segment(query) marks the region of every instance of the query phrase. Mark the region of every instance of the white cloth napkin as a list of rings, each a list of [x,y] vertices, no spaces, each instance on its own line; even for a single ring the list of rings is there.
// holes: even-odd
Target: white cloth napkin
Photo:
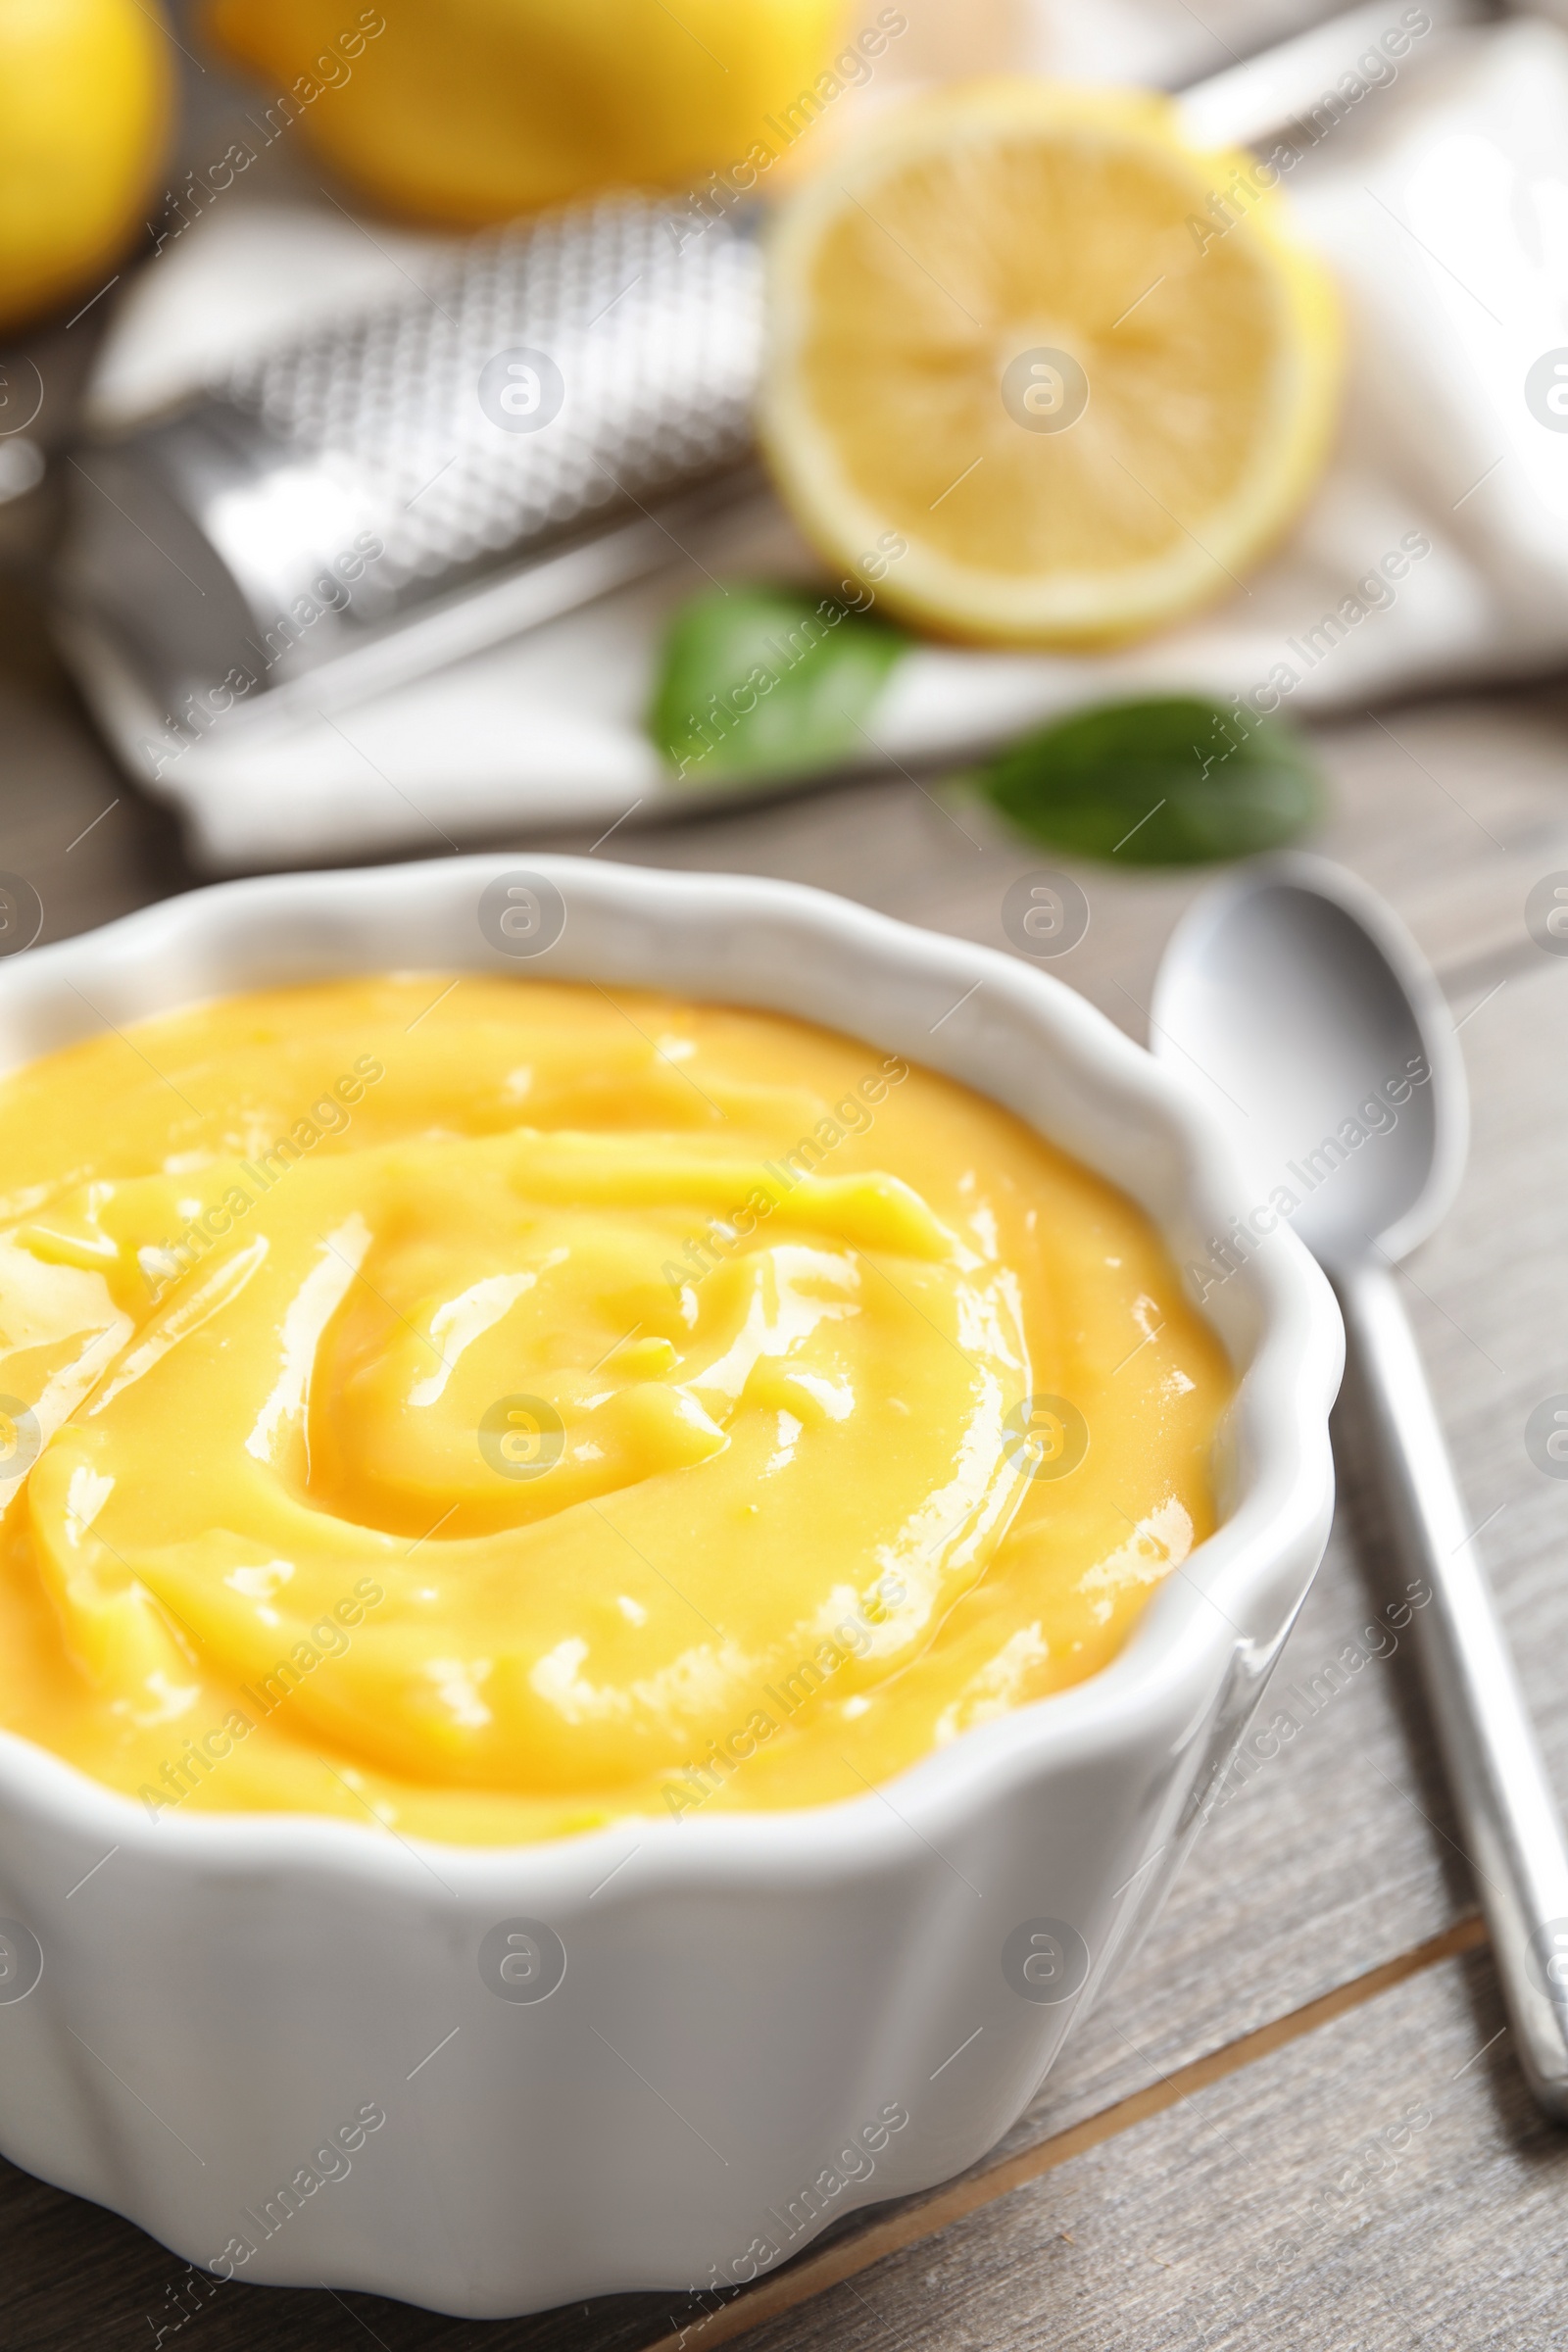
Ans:
[[[892,674],[867,728],[890,766],[959,760],[1073,704],[1147,689],[1193,688],[1303,714],[1357,708],[1418,687],[1539,670],[1568,659],[1568,416],[1526,399],[1530,369],[1568,341],[1568,34],[1525,18],[1417,44],[1394,81],[1359,98],[1287,181],[1301,223],[1337,268],[1352,319],[1352,376],[1338,451],[1302,520],[1270,564],[1197,623],[1118,654],[1071,659],[915,646]],[[691,795],[667,778],[642,728],[662,630],[703,573],[684,565],[443,672],[268,741],[216,732],[165,762],[151,786],[183,813],[195,857],[218,869],[367,854],[492,832],[640,822]],[[99,415],[122,419],[198,378],[214,354],[296,323],[304,306],[318,315],[405,283],[440,243],[367,231],[322,205],[218,206],[142,274],[117,318],[93,395]],[[769,506],[738,516],[693,550],[710,573],[815,578],[816,566],[781,512]]]

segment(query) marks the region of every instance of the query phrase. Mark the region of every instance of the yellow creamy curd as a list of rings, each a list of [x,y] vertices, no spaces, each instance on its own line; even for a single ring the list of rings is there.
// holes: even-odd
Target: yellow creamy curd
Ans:
[[[980,1096],[872,1047],[785,1018],[589,986],[425,974],[313,986],[214,1003],[52,1054],[0,1083],[0,1722],[165,1815],[172,1809],[309,1809],[465,1842],[551,1836],[626,1815],[784,1806],[857,1795],[960,1733],[1093,1673],[1116,1652],[1152,1589],[1214,1524],[1208,1457],[1232,1380],[1146,1217],[1115,1191]]]

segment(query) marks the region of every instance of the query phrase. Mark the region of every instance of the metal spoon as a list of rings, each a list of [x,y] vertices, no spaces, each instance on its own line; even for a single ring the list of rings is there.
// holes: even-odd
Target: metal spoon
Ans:
[[[1356,878],[1319,859],[1295,856],[1244,868],[1200,897],[1175,931],[1162,962],[1152,1013],[1154,1051],[1207,1083],[1252,1165],[1257,1191],[1250,1240],[1285,1214],[1334,1281],[1361,1374],[1392,1517],[1407,1574],[1432,1592],[1412,1620],[1432,1710],[1523,2069],[1538,2101],[1555,2120],[1568,2122],[1568,1843],[1394,1276],[1394,1265],[1432,1232],[1458,1188],[1468,1138],[1468,1099],[1457,1037],[1433,972],[1393,911]],[[1216,1280],[1239,1260],[1235,1242],[1217,1244]]]

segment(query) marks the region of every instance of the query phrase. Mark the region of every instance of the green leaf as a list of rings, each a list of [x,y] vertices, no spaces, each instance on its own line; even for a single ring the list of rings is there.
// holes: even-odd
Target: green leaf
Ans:
[[[1015,743],[978,771],[978,783],[993,802],[1029,838],[1061,851],[1143,865],[1199,863],[1269,851],[1295,838],[1321,816],[1324,801],[1320,772],[1301,735],[1286,722],[1194,697],[1168,697],[1106,705],[1050,724]]]
[[[710,782],[805,774],[874,750],[860,725],[909,640],[903,633],[832,597],[780,586],[743,585],[702,593],[680,609],[669,628],[649,718],[650,733],[681,781],[698,787]]]

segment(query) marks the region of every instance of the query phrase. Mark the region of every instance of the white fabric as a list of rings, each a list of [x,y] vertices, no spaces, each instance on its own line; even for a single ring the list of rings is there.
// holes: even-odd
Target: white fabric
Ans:
[[[893,673],[868,727],[887,761],[908,766],[969,756],[1058,709],[1133,689],[1190,686],[1226,695],[1276,692],[1295,714],[1359,707],[1411,689],[1542,668],[1568,657],[1568,433],[1547,428],[1525,406],[1524,376],[1541,354],[1568,344],[1568,36],[1542,21],[1520,20],[1449,37],[1359,102],[1289,177],[1298,216],[1337,268],[1352,316],[1352,379],[1338,452],[1302,521],[1268,564],[1194,625],[1112,656],[1066,659],[916,646]],[[167,763],[157,785],[185,814],[197,856],[216,867],[359,854],[504,828],[608,825],[638,802],[637,821],[690,793],[668,783],[642,728],[660,631],[703,574],[685,565],[443,673],[280,737],[209,736]],[[147,270],[120,313],[95,392],[100,414],[122,416],[168,399],[218,351],[283,324],[300,284],[325,309],[404,283],[440,246],[376,229],[373,243],[339,212],[219,206]],[[812,561],[778,511],[744,515],[693,551],[710,573],[816,576]],[[1428,546],[1397,580],[1356,597],[1355,584],[1419,542]],[[1315,659],[1306,634],[1337,612],[1342,639]]]

